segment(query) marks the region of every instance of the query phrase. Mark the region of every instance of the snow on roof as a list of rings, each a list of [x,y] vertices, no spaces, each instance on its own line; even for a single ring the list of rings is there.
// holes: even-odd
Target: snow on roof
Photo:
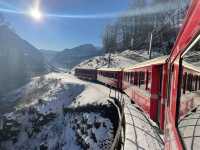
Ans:
[[[145,67],[152,65],[156,65],[163,64],[165,63],[168,57],[168,55],[164,56],[163,56],[153,59],[151,59],[151,60],[140,63],[137,64],[130,67],[125,68],[124,71],[128,71],[129,70],[138,68]]]
[[[100,69],[96,69],[99,71],[122,71],[122,68],[98,68]]]

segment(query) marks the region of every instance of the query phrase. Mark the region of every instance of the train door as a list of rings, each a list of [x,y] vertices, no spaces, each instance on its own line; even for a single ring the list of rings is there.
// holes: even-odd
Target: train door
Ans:
[[[151,91],[150,104],[151,102],[150,107],[150,115],[151,119],[157,122],[157,123],[161,123],[159,121],[160,116],[161,102],[161,84],[162,78],[161,80],[162,74],[162,67],[159,65],[153,65],[152,68],[152,76],[151,74],[152,79],[152,83],[155,83],[151,85]]]
[[[159,67],[158,65],[158,72],[159,76],[158,85],[158,96],[157,111],[157,121],[160,127],[161,121],[160,123],[161,119],[160,121],[161,110],[161,106],[162,108],[161,103],[161,96],[162,90],[161,92],[162,88],[162,73],[163,69],[162,66],[164,65],[160,65]]]
[[[165,127],[164,131],[165,137],[165,149],[174,150],[178,149],[182,150],[182,145],[177,129],[177,116],[178,110],[177,112],[178,104],[178,98],[180,83],[179,79],[180,73],[180,57],[177,57],[175,61],[176,62],[170,63],[168,65],[168,91],[167,102],[165,106],[165,112],[166,110],[165,117]]]

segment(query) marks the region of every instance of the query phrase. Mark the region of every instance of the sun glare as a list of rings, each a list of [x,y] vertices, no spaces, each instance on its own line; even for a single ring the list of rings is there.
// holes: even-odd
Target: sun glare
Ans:
[[[32,8],[29,13],[31,17],[38,21],[42,19],[42,14],[40,10],[36,8]]]

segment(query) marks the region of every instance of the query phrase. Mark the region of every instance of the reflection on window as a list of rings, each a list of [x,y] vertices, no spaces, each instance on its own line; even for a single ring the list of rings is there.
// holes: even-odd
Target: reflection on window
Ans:
[[[179,132],[186,149],[199,149],[199,136],[197,132],[198,132],[200,128],[198,130],[199,125],[198,120],[200,117],[200,65],[200,41],[198,41],[182,58],[182,63],[181,94],[180,100],[179,115],[178,126]]]

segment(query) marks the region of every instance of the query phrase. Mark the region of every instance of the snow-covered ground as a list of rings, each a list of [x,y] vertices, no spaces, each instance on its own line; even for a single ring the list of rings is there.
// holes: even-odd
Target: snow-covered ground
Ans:
[[[9,101],[15,104],[17,110],[15,112],[13,104],[12,112],[4,114],[1,118],[0,127],[0,149],[9,150],[19,150],[47,148],[51,150],[58,149],[109,149],[114,137],[114,129],[113,122],[104,113],[102,113],[113,109],[109,106],[108,97],[109,90],[104,86],[93,83],[85,82],[75,78],[75,77],[65,73],[53,73],[40,77],[36,77],[29,83],[23,87],[11,93],[8,97],[4,97],[4,102]],[[93,106],[98,109],[94,110]],[[100,105],[99,108],[96,106]],[[103,112],[98,110],[103,110]],[[106,105],[106,107],[102,106]],[[86,111],[82,110],[86,109]]]
[[[133,51],[127,50],[121,53],[111,54],[110,67],[114,68],[117,67],[121,67],[121,68],[130,66],[135,64],[139,62],[142,62],[148,59],[148,55],[147,52],[143,51]],[[84,68],[93,68],[108,67],[109,58],[109,54],[106,54],[102,56],[98,56],[87,60],[85,61],[84,61],[75,67],[75,68],[79,67]]]
[[[117,116],[112,104],[113,100],[109,98],[109,89],[105,86],[80,80],[72,75],[58,71],[60,73],[50,73],[44,76],[33,78],[30,83],[11,93],[1,99],[2,104],[0,107],[0,149],[8,150],[45,149],[53,150],[56,149],[78,149],[109,149],[113,141],[117,123]],[[148,55],[139,52],[127,50],[119,54],[112,54],[110,67],[126,67],[147,60]],[[107,67],[109,54],[105,54],[105,56],[98,56],[83,62],[75,67],[92,68]],[[140,139],[144,138],[144,133],[137,133],[141,135]],[[141,121],[136,118],[137,124],[142,124]],[[111,96],[115,95],[113,89]],[[152,133],[154,133],[154,129],[152,127]],[[146,141],[152,141],[150,139]],[[150,133],[151,128],[149,128]]]
[[[112,144],[117,127],[118,119],[117,113],[112,105],[113,99],[109,99],[109,89],[103,85],[82,81],[71,75],[66,73],[51,73],[44,76],[35,78],[29,83],[23,87],[11,93],[3,101],[10,100],[10,102],[15,102],[17,111],[14,111],[14,106],[12,112],[4,114],[1,118],[0,125],[0,149],[9,150],[46,149],[53,150],[58,149],[66,150],[71,149],[75,150],[84,149],[110,149]],[[160,144],[159,137],[152,138],[143,134],[143,131],[138,130],[138,135],[140,140],[144,138],[151,147],[156,145],[156,149],[162,148],[162,144]],[[148,126],[148,132],[156,135],[155,129],[148,124],[144,124],[144,120],[149,123],[147,118],[143,117],[142,121],[136,117],[134,118],[137,125],[147,129]],[[128,103],[129,107],[136,110],[132,104]],[[111,96],[114,97],[115,93],[112,89]],[[155,144],[151,145],[151,140]],[[127,127],[128,134],[133,132],[129,132]],[[139,110],[138,113],[134,115],[139,115]],[[129,147],[131,145],[125,145]]]
[[[200,106],[199,106],[195,108],[197,109],[190,112],[188,112],[188,113],[185,117],[180,120],[179,121],[178,127],[181,138],[187,150],[191,149],[195,150],[199,150],[200,145],[199,140],[200,142],[200,120],[199,122],[200,114]]]
[[[142,112],[136,104],[131,104],[131,103],[130,99],[126,96],[124,96],[125,105],[124,109],[126,125],[125,126],[125,138],[124,149],[127,150],[135,150],[139,149],[150,150],[160,150],[164,149],[164,143],[159,133],[158,127],[155,122],[154,122],[143,112]]]

